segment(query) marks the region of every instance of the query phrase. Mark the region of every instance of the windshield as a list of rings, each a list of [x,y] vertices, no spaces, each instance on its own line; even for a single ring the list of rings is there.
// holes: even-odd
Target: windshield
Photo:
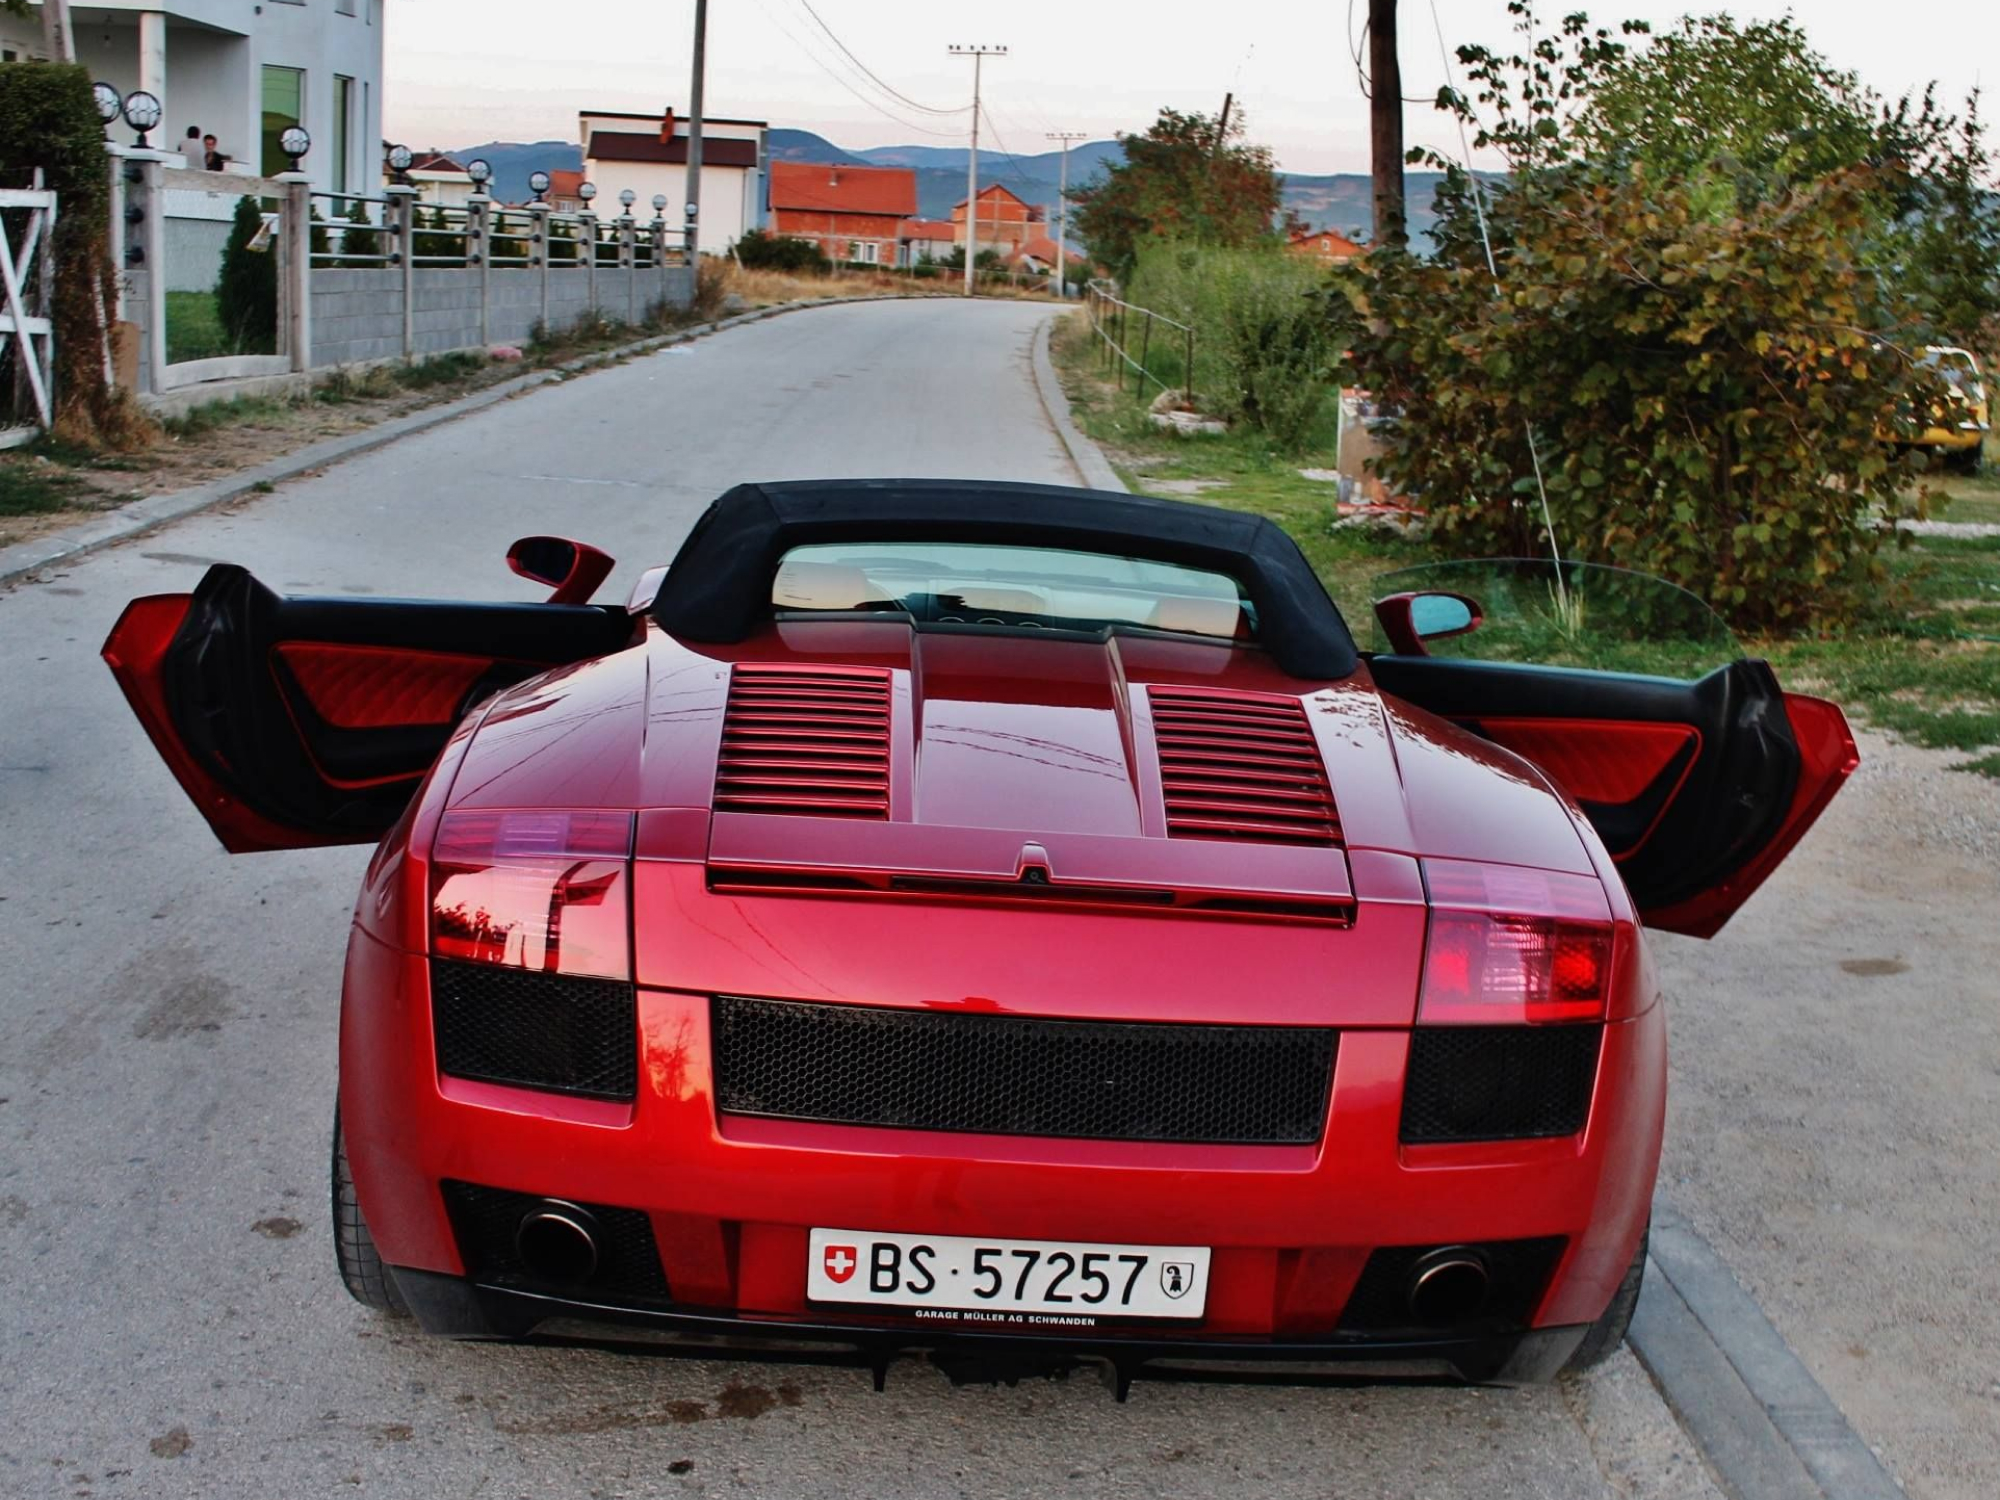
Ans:
[[[1037,547],[941,542],[848,542],[797,546],[783,554],[772,583],[772,605],[781,610],[901,612],[926,623],[1095,631],[1119,624],[1232,640],[1255,639],[1255,609],[1237,581],[1223,574],[1175,564],[1090,552]]]

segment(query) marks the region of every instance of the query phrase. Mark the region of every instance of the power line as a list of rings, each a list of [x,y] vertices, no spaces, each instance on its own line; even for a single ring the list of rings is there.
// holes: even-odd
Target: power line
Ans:
[[[914,132],[943,139],[958,139],[957,131],[937,129],[908,119],[866,94],[803,39],[763,0],[759,0],[759,6],[774,25],[813,63],[856,98],[862,105],[877,114]]]
[[[796,1],[846,58],[864,75],[886,94],[908,107],[925,114],[948,116],[964,113],[967,107],[942,108],[925,104],[913,99],[891,86],[871,69],[842,41],[808,0]]]

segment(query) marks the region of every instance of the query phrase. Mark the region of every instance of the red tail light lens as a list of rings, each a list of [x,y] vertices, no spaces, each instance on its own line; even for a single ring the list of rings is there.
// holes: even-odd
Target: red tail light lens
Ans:
[[[1607,1014],[1614,959],[1614,932],[1601,886],[1590,878],[1444,861],[1424,861],[1424,873],[1432,904],[1418,1022],[1422,1024],[1529,1024],[1599,1021]]]
[[[633,818],[628,812],[536,810],[451,812],[442,818],[433,849],[431,873],[431,949],[434,956],[565,974],[630,979],[629,864]]]

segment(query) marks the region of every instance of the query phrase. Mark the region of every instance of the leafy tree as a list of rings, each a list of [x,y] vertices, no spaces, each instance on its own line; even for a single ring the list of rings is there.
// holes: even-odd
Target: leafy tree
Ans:
[[[793,237],[775,235],[765,230],[755,228],[737,239],[734,252],[740,264],[748,269],[765,269],[823,275],[830,270],[830,264],[815,241]]]
[[[1144,242],[1161,239],[1228,247],[1246,246],[1269,234],[1280,203],[1281,182],[1268,147],[1244,144],[1241,117],[1224,129],[1218,117],[1166,109],[1143,135],[1120,133],[1123,161],[1103,166],[1095,180],[1072,192],[1074,233],[1085,242],[1092,259],[1122,278],[1129,276]]]
[[[1715,175],[1689,157],[1675,167],[1595,148],[1611,128],[1592,116],[1601,83],[1632,77],[1620,40],[1572,15],[1554,36],[1537,31],[1528,5],[1515,1],[1525,48],[1514,56],[1461,48],[1470,94],[1444,100],[1508,157],[1509,177],[1479,186],[1452,172],[1439,196],[1438,256],[1426,262],[1384,246],[1336,277],[1335,333],[1347,343],[1349,374],[1394,412],[1380,468],[1391,481],[1422,497],[1438,536],[1467,552],[1532,552],[1547,546],[1537,463],[1546,482],[1548,516],[1565,555],[1655,572],[1698,593],[1748,628],[1788,628],[1842,617],[1878,576],[1876,515],[1896,508],[1908,478],[1880,439],[1883,429],[1932,393],[1931,377],[1911,358],[1918,299],[1877,261],[1882,221],[1881,172],[1849,164],[1757,191],[1719,212]],[[1479,231],[1482,208],[1496,254],[1490,266]]]
[[[250,249],[251,242],[263,227],[263,215],[256,199],[239,197],[216,283],[217,316],[234,350],[246,353],[267,352],[275,347],[278,281],[275,253],[268,241],[262,249]]]

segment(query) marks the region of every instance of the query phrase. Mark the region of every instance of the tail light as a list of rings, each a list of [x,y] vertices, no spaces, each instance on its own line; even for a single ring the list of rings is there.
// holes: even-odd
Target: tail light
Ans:
[[[1607,1015],[1614,965],[1614,927],[1601,885],[1594,878],[1450,861],[1423,862],[1431,909],[1418,1024],[1531,1024],[1602,1021]]]
[[[454,811],[443,816],[433,848],[430,894],[430,940],[433,956],[552,973],[622,979],[631,978],[628,867],[634,819],[623,811]]]

